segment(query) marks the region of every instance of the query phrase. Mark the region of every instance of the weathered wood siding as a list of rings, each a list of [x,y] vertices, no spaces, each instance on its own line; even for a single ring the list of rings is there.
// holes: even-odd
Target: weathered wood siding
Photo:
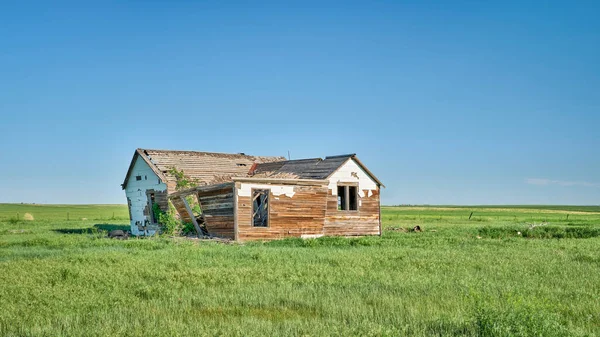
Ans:
[[[131,217],[130,221],[131,231],[133,235],[152,235],[158,227],[151,225],[151,229],[147,230],[147,232],[141,231],[139,225],[143,225],[147,221],[151,222],[150,209],[148,201],[148,192],[155,193],[155,199],[164,210],[167,210],[166,194],[167,186],[163,183],[142,158],[138,157],[135,162],[126,186],[125,187],[126,196],[130,205],[130,211]],[[141,176],[141,180],[136,179],[137,176]]]
[[[327,194],[327,184],[325,180],[323,185],[314,186],[294,185],[285,185],[258,183],[244,183],[236,182],[237,206],[237,240],[243,241],[254,240],[264,240],[279,239],[287,237],[315,237],[322,236],[325,218]],[[270,189],[269,200],[269,227],[254,227],[252,219],[252,189]]]
[[[327,209],[324,230],[324,235],[337,236],[380,235],[380,215],[379,210],[380,204],[379,189],[373,191],[372,189],[370,198],[368,190],[363,190],[365,197],[359,197],[358,211],[338,211],[337,195],[333,195],[331,190],[329,190],[327,201]]]
[[[235,239],[234,228],[234,191],[233,184],[217,190],[209,191],[201,191],[197,194],[201,209],[205,219],[206,227],[210,235],[224,238]]]
[[[329,179],[326,216],[324,228],[324,235],[331,235],[356,236],[363,235],[380,235],[380,189],[377,184],[354,160],[350,159],[333,174]],[[337,193],[337,188],[338,184],[353,184],[358,186],[358,206],[356,211],[344,211],[338,210]]]
[[[175,208],[182,222],[190,223],[193,221],[192,220],[187,211],[184,203],[180,197],[169,197],[171,202]]]
[[[190,216],[182,199],[188,196],[196,196],[198,200],[205,222],[209,235],[226,238],[235,239],[234,230],[234,183],[224,184],[205,186],[200,186],[187,190],[174,193],[169,198],[179,214],[183,222],[191,223],[192,219]],[[201,222],[199,218],[197,222]]]

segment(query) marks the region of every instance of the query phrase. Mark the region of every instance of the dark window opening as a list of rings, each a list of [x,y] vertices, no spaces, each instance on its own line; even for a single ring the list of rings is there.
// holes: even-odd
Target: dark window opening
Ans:
[[[253,202],[253,208],[252,206],[253,214],[253,227],[268,227],[269,209],[269,196],[270,190],[266,189],[255,189],[252,194]]]
[[[243,166],[247,166],[247,164],[243,163],[237,163],[236,165],[239,167]]]
[[[148,197],[149,200],[150,212],[152,223],[157,223],[157,221],[156,217],[154,213],[155,195],[154,193],[150,193]]]
[[[128,204],[129,216],[131,222],[132,218],[132,210],[131,212],[132,204],[131,200],[129,197],[127,198]]]
[[[338,210],[347,211],[347,210],[354,211],[358,210],[358,205],[357,186],[338,186],[337,194],[338,196]]]
[[[147,176],[144,176],[144,180],[147,180]]]
[[[357,211],[357,187],[355,186],[348,186],[349,192],[348,194],[349,198],[349,210]]]
[[[338,193],[337,191],[338,199],[338,210],[345,210],[346,204],[346,199],[345,186],[338,186]]]
[[[143,180],[142,179],[142,177],[138,175],[137,177],[136,175],[136,180],[139,181]]]

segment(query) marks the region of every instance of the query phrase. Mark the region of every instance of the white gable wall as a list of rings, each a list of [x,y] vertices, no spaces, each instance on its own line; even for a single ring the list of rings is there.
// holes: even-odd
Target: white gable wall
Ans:
[[[372,191],[378,190],[377,183],[352,159],[350,159],[333,173],[330,177],[328,187],[332,192],[333,195],[337,195],[337,184],[341,182],[344,183],[358,183],[359,187],[359,194],[361,198],[372,196]],[[367,194],[365,194],[364,190],[368,190]]]
[[[125,191],[126,192],[126,196],[131,202],[131,222],[130,220],[131,231],[133,235],[153,235],[155,231],[148,231],[145,234],[143,231],[139,231],[137,224],[144,224],[146,221],[151,222],[151,216],[144,216],[144,209],[147,205],[148,201],[146,191],[151,189],[155,191],[166,191],[167,187],[165,183],[161,182],[159,178],[142,158],[138,156],[129,177]],[[141,176],[141,180],[137,180],[135,176]]]
[[[354,159],[350,158],[329,177],[328,189],[330,190],[328,198],[327,211],[324,228],[324,235],[362,236],[363,235],[381,235],[380,218],[380,189],[375,180],[361,168]],[[358,185],[358,208],[356,211],[338,210],[337,199],[338,183],[350,183]]]

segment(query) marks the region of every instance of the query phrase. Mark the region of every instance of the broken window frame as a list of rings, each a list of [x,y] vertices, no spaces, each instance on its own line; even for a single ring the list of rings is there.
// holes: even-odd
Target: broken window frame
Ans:
[[[358,184],[354,183],[337,183],[337,208],[339,212],[359,212],[359,203]],[[343,193],[339,194],[341,190]]]
[[[270,224],[270,189],[255,189],[251,189],[251,193],[252,201],[251,199],[252,207],[252,227],[263,228],[268,228]],[[255,199],[260,198],[262,204],[266,204],[266,211],[261,212],[263,216],[262,219],[258,219],[258,223],[262,223],[261,225],[257,225],[257,215],[260,215],[256,209],[257,204]]]

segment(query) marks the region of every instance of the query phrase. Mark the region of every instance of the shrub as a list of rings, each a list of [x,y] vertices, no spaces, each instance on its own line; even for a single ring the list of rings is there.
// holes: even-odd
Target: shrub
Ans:
[[[175,215],[176,211],[173,205],[169,201],[169,208],[166,212],[160,209],[157,203],[153,205],[153,211],[156,218],[161,226],[161,231],[163,234],[170,235],[178,234],[181,230],[181,222]]]
[[[185,222],[182,226],[181,232],[183,235],[187,235],[196,233],[196,230],[193,224],[194,223]]]

